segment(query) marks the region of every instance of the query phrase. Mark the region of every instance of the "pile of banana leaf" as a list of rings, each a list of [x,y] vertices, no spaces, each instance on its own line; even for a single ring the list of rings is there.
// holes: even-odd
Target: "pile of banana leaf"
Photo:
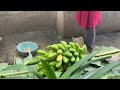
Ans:
[[[75,63],[67,70],[63,73],[61,75],[61,72],[54,72],[52,68],[49,65],[49,64],[42,60],[41,61],[42,65],[44,66],[46,77],[43,77],[37,72],[36,65],[32,65],[28,66],[23,64],[24,61],[28,60],[28,58],[32,60],[34,57],[31,55],[24,59],[18,58],[16,58],[16,64],[14,65],[9,65],[6,63],[0,63],[0,78],[3,79],[17,79],[15,78],[22,79],[119,79],[120,77],[120,50],[114,47],[110,46],[111,47],[100,46],[95,48],[97,49],[91,53],[87,55],[83,58],[79,60],[79,61]]]

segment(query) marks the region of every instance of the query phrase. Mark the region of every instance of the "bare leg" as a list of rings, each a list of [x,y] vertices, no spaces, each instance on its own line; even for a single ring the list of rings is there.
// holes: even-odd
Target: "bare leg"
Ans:
[[[88,51],[92,52],[91,51],[95,48],[95,40],[96,32],[95,28],[90,28],[92,29],[86,29],[84,32],[84,42],[87,46],[88,47]]]

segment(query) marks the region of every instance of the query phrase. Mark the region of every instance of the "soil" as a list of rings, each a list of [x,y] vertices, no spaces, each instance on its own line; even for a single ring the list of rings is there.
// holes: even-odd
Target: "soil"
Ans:
[[[4,36],[2,41],[0,41],[0,63],[5,62],[9,63],[10,64],[14,64],[14,59],[15,61],[14,55],[15,57],[17,53],[18,55],[18,51],[16,49],[17,45],[22,42],[29,41],[36,42],[38,45],[39,49],[45,49],[43,50],[47,49],[45,48],[46,46],[51,44],[60,42],[61,39],[58,38],[56,30],[50,29],[52,30],[43,30],[30,32],[26,32],[17,34],[8,35]],[[61,40],[69,41],[72,39],[63,39]]]
[[[50,29],[52,30],[41,30],[30,32],[26,32],[17,34],[7,35],[3,37],[2,41],[0,41],[0,63],[2,62],[6,62],[10,64],[13,64],[15,59],[14,60],[14,56],[18,53],[16,49],[17,45],[22,42],[27,41],[32,41],[37,43],[39,47],[39,49],[46,49],[45,47],[50,44],[61,42],[59,41],[62,40],[59,37],[58,39],[57,34],[56,30]],[[96,45],[99,46],[103,45],[106,46],[113,46],[117,48],[120,48],[120,32],[116,32],[114,33],[110,33],[99,35],[96,36]],[[70,38],[68,39],[62,39],[63,41],[64,40],[68,42],[73,40]]]

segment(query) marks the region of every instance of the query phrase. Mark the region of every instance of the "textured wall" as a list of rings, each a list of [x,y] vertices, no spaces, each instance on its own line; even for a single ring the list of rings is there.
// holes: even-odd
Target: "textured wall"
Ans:
[[[102,18],[102,23],[97,27],[97,31],[98,35],[100,33],[106,33],[114,31],[120,31],[120,11],[103,11],[101,12]],[[83,29],[80,27],[78,25],[75,20],[75,11],[65,11],[64,14],[64,36],[67,37],[78,36],[83,34]]]
[[[0,35],[7,34],[16,33],[25,31],[25,32],[29,31],[38,30],[43,30],[43,29],[45,30],[51,28],[56,28],[56,12],[54,11],[0,11]]]
[[[17,33],[25,31],[25,32],[29,31],[38,30],[49,30],[51,28],[57,29],[60,33],[61,30],[64,36],[65,37],[69,37],[82,35],[83,31],[83,29],[79,27],[75,20],[75,11],[64,11],[62,15],[62,11],[61,10],[58,14],[56,11],[0,11],[0,35],[6,34]],[[106,33],[114,31],[120,31],[120,24],[119,26],[120,20],[120,11],[102,11],[102,22],[97,28],[97,33]]]

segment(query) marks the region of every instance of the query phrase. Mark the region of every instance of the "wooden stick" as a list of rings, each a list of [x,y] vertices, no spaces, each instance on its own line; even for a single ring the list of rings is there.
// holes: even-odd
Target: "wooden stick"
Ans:
[[[111,51],[103,53],[102,53],[95,55],[95,57],[104,56],[105,55],[114,54],[120,52],[120,50],[113,50],[115,51]]]
[[[30,56],[30,48],[28,46],[28,52]]]

